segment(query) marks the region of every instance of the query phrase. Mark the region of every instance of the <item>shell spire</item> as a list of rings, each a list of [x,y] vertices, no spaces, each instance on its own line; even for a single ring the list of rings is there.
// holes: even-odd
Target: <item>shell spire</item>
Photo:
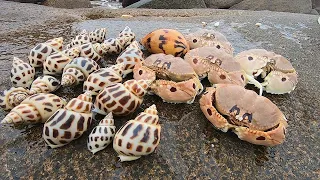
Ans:
[[[158,110],[157,112],[156,106],[154,103],[153,105],[144,110],[144,112],[140,113],[134,120],[142,122],[153,125],[158,125],[159,123]]]
[[[30,52],[28,57],[30,65],[34,67],[40,67],[44,64],[43,63],[50,54],[54,52],[58,52],[62,50],[63,40],[62,36],[58,38],[51,39],[43,43],[37,44]]]
[[[77,58],[73,59],[70,63],[65,66],[64,71],[62,75],[61,84],[63,86],[70,86],[79,84],[81,82],[86,80],[91,73],[101,68],[99,66],[94,60],[88,58],[80,57]]]
[[[10,110],[21,103],[24,100],[28,97],[30,96],[30,92],[28,90],[21,87],[15,88],[16,87],[11,87],[11,88],[2,92],[0,92],[0,107],[4,109],[5,110]]]
[[[30,91],[31,94],[42,93],[48,93],[56,91],[60,86],[60,81],[54,77],[46,75],[39,77],[32,83]]]
[[[139,97],[143,97],[147,92],[148,89],[152,82],[151,80],[129,80],[125,82],[124,81],[123,85],[134,94]]]
[[[130,120],[124,125],[119,129],[115,136],[113,143],[113,148],[118,154],[121,161],[130,161],[138,159],[142,156],[152,153],[159,144],[160,140],[161,127],[158,120],[159,118],[157,114],[156,106],[152,104],[152,106],[148,108],[143,112],[138,115],[134,120]]]
[[[91,123],[92,119],[91,106],[92,108],[92,98],[90,92],[85,93],[80,95],[76,98],[71,99],[63,109],[61,108],[58,110],[48,119],[44,125],[43,133],[43,137],[47,144],[52,148],[56,148],[61,147],[80,137],[89,127]]]
[[[110,112],[109,114],[105,116],[105,118],[101,120],[97,126],[92,130],[88,138],[87,143],[88,150],[94,154],[99,151],[105,149],[112,141],[116,131],[116,127],[114,125],[114,121],[112,113]]]
[[[10,77],[12,83],[14,87],[18,87],[29,88],[31,84],[34,79],[35,73],[35,69],[29,64],[16,57],[13,57],[13,61],[12,66]]]
[[[39,93],[41,94],[36,94],[31,96],[27,98],[23,101],[17,106],[13,108],[10,112],[1,122],[3,124],[28,124],[43,123],[60,108],[64,107],[65,103],[65,101],[59,97],[53,94],[49,94]]]

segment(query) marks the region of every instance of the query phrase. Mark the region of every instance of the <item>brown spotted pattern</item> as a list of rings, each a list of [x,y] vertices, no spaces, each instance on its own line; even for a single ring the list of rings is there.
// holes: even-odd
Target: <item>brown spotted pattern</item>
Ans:
[[[143,100],[143,96],[146,94],[150,84],[150,81],[142,80],[137,81],[135,80],[129,80],[121,84],[122,83],[117,83],[104,88],[96,97],[96,100],[94,105],[97,112],[101,114],[106,114],[112,112],[114,115],[123,116],[127,115],[135,111],[139,107]]]
[[[38,77],[35,81],[34,80],[31,86],[30,91],[31,94],[42,93],[48,93],[56,91],[60,86],[60,81],[54,77],[52,76],[46,75]]]
[[[132,32],[131,27],[130,29],[127,25],[119,34],[118,37],[121,41],[120,42],[122,46],[123,47],[125,48],[131,44],[135,39],[135,34]]]
[[[186,40],[181,33],[175,30],[171,29],[160,29],[153,31],[148,34],[143,38],[141,40],[141,44],[151,53],[159,53],[170,54],[174,56],[179,57],[184,56],[190,49],[188,44]]]
[[[282,143],[285,139],[285,130],[287,126],[287,121],[284,115],[277,106],[268,99],[255,93],[253,90],[247,90],[242,86],[230,84],[218,84],[214,87],[207,88],[207,92],[200,98],[200,108],[208,120],[217,128],[226,133],[230,128],[237,134],[240,139],[255,144],[267,146],[274,146]]]
[[[116,127],[114,125],[114,120],[111,112],[105,118],[101,120],[99,124],[93,129],[88,137],[87,142],[87,146],[88,150],[94,154],[99,151],[104,149],[112,142],[116,131]]]
[[[10,75],[10,79],[12,83],[13,87],[20,87],[29,88],[31,84],[34,79],[35,73],[35,69],[29,64],[16,57],[14,57],[13,60],[12,67]]]
[[[105,40],[103,44],[104,44],[106,48],[105,49],[106,53],[109,54],[114,54],[116,55],[121,53],[124,49],[123,43],[122,42],[124,41],[119,38],[109,38]]]
[[[106,87],[115,83],[121,83],[122,81],[122,75],[124,68],[124,64],[122,63],[111,66],[112,67],[107,68],[102,68],[90,74],[84,83],[83,87],[83,91],[90,91],[92,95],[96,95],[102,90]]]
[[[133,48],[136,46],[130,46],[116,59],[116,63],[124,63],[124,71],[123,73],[124,77],[128,74],[132,72],[135,65],[135,64],[144,60],[143,56],[143,52],[138,48]]]
[[[21,103],[24,100],[28,97],[30,96],[30,92],[28,90],[21,87],[15,88],[17,87],[11,87],[11,88],[2,92],[0,92],[0,107],[5,110],[10,110]]]
[[[107,34],[107,29],[105,28],[99,28],[101,29],[97,29],[89,33],[90,42],[95,43],[102,43],[104,41]]]
[[[161,127],[159,123],[159,118],[157,114],[157,110],[155,105],[152,105],[143,112],[138,115],[134,120],[130,120],[119,129],[116,134],[113,143],[113,149],[117,152],[119,156],[121,161],[130,161],[135,160],[139,158],[144,155],[147,155],[154,152],[155,148],[159,145],[160,139]]]
[[[10,112],[1,122],[2,123],[13,124],[26,124],[43,123],[52,115],[59,109],[64,107],[66,103],[63,99],[53,94],[49,94],[39,93],[41,94],[36,94],[31,96],[27,98],[23,101],[17,106],[13,108]]]
[[[76,98],[71,99],[65,107],[58,110],[45,122],[43,130],[43,137],[46,143],[52,148],[56,148],[61,147],[80,137],[89,127],[91,123],[92,119],[92,115],[91,111],[92,105],[92,98],[90,93],[85,93],[80,95]]]
[[[98,61],[102,59],[102,57],[106,52],[106,48],[104,43],[100,44],[101,43],[94,43],[96,44],[91,43],[88,43],[84,44],[79,47],[80,51],[80,56],[82,57],[86,57],[91,59],[95,61]]]
[[[58,75],[62,74],[64,67],[71,61],[75,58],[79,57],[80,53],[80,50],[76,47],[70,49],[58,52],[53,53],[49,55],[46,59],[43,64],[43,72],[44,74],[53,75]]]
[[[61,82],[61,85],[64,86],[70,86],[79,84],[81,82],[85,81],[91,73],[99,69],[100,69],[99,65],[93,60],[89,58],[82,57],[78,57],[78,58],[73,59],[70,63],[66,65],[63,71]]]
[[[44,43],[37,44],[30,52],[28,57],[30,65],[34,67],[42,67],[45,60],[51,53],[58,52],[62,50],[63,39],[61,36],[60,38],[56,38],[49,40]]]

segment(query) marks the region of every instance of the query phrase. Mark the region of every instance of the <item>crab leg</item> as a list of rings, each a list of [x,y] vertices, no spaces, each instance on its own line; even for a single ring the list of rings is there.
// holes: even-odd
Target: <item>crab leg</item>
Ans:
[[[261,96],[262,96],[263,88],[262,84],[255,79],[251,76],[247,74],[244,74],[246,78],[248,81],[248,83],[252,84],[259,88],[260,89],[259,94]]]

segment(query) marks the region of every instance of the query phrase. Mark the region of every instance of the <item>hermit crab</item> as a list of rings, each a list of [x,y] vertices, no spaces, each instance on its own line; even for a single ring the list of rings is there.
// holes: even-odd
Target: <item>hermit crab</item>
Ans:
[[[147,155],[152,153],[160,143],[160,139],[161,127],[159,123],[159,119],[158,112],[155,105],[152,105],[137,116],[135,119],[127,121],[118,131],[115,136],[113,143],[113,148],[118,154],[121,162],[126,161],[132,161],[138,159],[142,156]]]
[[[188,52],[190,48],[186,40],[182,34],[176,30],[172,29],[159,29],[151,32],[141,39],[141,43],[149,52],[154,53],[159,53],[170,54],[174,56],[179,57],[184,56],[184,54]]]
[[[213,87],[209,87],[200,99],[200,108],[206,117],[215,127],[224,132],[227,132],[230,128],[237,134],[240,139],[255,144],[269,146],[274,146],[280,144],[284,141],[287,125],[287,121],[284,115],[277,106],[268,99],[255,93],[254,91],[245,89],[244,87],[232,84],[218,84]]]
[[[219,84],[217,83],[226,84],[237,84],[242,86],[246,86],[245,72],[241,68],[240,64],[234,60],[233,56],[220,49],[218,49],[215,47],[199,47],[191,50],[186,54],[184,58],[192,67],[201,79],[207,77],[211,84]]]
[[[189,34],[185,36],[187,41],[190,46],[190,49],[194,49],[196,48],[208,46],[212,47],[212,46],[222,50],[226,52],[227,53],[232,55],[234,50],[231,44],[223,34],[214,30],[202,29],[195,32]]]
[[[147,58],[142,62],[138,62],[135,66],[133,71],[135,79],[146,79],[154,81],[150,87],[152,92],[156,94],[162,98],[165,102],[180,103],[193,103],[194,99],[196,95],[202,92],[203,87],[196,73],[190,65],[180,57],[175,57],[172,55],[166,55],[161,53],[159,54],[153,54]],[[160,79],[155,80],[157,76]]]
[[[269,93],[276,94],[280,94],[289,93],[294,90],[298,81],[297,78],[297,74],[291,63],[284,57],[273,52],[268,51],[264,49],[252,49],[250,50],[244,51],[235,56],[235,60],[240,63],[242,69],[246,72],[249,83],[253,84],[259,88],[260,88],[260,96],[262,93],[262,89]],[[260,83],[254,78],[260,77],[265,81]]]

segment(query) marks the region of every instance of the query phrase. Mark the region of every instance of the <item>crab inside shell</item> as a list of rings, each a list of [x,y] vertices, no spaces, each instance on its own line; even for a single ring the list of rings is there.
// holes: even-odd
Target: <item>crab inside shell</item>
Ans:
[[[254,91],[248,90],[238,85],[224,84],[219,84],[214,87],[209,87],[200,100],[200,108],[210,122],[217,128],[224,132],[225,132],[231,129],[237,134],[239,138],[254,144],[269,146],[272,146],[280,144],[284,141],[287,124],[287,121],[284,115],[275,104],[274,104],[268,99],[262,96],[257,95]]]

